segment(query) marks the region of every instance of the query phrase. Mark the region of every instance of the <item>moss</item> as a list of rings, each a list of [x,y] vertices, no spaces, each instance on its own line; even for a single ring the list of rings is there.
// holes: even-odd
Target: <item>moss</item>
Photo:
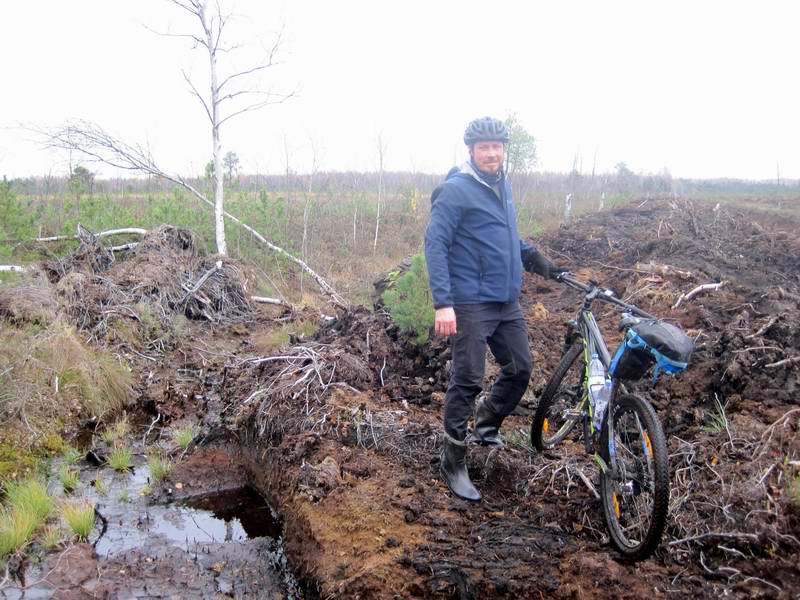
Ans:
[[[54,456],[64,453],[69,447],[69,446],[58,432],[48,432],[39,439],[38,446],[39,450],[46,455]]]
[[[34,453],[17,443],[3,442],[0,445],[0,482],[12,481],[39,472],[39,457]]]

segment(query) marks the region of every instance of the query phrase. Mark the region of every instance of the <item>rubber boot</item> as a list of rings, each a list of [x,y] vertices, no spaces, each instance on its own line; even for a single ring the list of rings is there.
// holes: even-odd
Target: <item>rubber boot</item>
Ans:
[[[489,409],[485,402],[485,398],[481,397],[476,403],[475,418],[475,426],[469,441],[485,446],[489,446],[499,448],[503,448],[504,444],[499,433],[499,429],[504,417],[497,415]]]
[[[444,439],[444,445],[441,456],[440,465],[441,474],[453,494],[462,499],[473,502],[481,501],[481,495],[471,482],[466,466],[466,442],[458,441],[445,434]]]

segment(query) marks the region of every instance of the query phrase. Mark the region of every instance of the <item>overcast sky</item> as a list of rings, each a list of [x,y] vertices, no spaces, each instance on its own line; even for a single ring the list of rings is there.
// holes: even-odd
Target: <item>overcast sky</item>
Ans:
[[[798,76],[800,1],[571,1],[523,2],[298,0],[270,2],[220,0],[239,16],[230,30],[231,40],[252,45],[219,61],[222,75],[257,61],[271,44],[275,31],[285,28],[279,64],[258,82],[265,88],[299,92],[291,101],[234,119],[222,129],[223,147],[240,155],[244,172],[278,173],[285,169],[284,139],[293,171],[310,170],[312,141],[320,170],[375,170],[378,164],[376,137],[383,135],[387,169],[443,172],[466,155],[460,138],[469,119],[489,114],[503,118],[513,110],[538,141],[539,169],[568,172],[577,153],[585,170],[610,170],[621,160],[636,172],[668,169],[676,176],[775,179],[778,163],[783,177],[800,178],[800,80]],[[164,170],[199,174],[211,154],[210,129],[200,104],[190,93],[180,74],[183,68],[205,87],[208,59],[183,39],[161,37],[148,30],[196,32],[191,17],[166,0],[16,0],[1,5],[0,177],[67,172],[65,155],[42,151],[12,125],[20,122],[51,126],[72,118],[89,119],[129,141],[147,144]],[[96,167],[103,175],[112,175],[110,168]]]

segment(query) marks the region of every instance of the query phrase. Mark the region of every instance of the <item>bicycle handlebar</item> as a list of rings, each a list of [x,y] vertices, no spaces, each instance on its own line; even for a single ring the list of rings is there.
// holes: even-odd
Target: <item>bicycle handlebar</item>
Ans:
[[[646,312],[631,304],[629,304],[613,296],[613,291],[600,287],[596,282],[592,281],[588,284],[582,282],[572,277],[567,273],[561,273],[556,280],[563,282],[569,286],[584,292],[589,300],[593,300],[598,299],[613,304],[622,308],[626,311],[647,319],[652,319],[657,320],[657,317]]]

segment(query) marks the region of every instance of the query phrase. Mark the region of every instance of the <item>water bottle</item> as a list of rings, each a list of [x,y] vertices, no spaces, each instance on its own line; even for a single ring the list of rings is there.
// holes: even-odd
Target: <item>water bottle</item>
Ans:
[[[593,420],[595,429],[599,431],[610,397],[612,384],[606,375],[605,367],[596,353],[593,353],[589,365],[589,379],[588,377],[589,391],[593,406]]]

